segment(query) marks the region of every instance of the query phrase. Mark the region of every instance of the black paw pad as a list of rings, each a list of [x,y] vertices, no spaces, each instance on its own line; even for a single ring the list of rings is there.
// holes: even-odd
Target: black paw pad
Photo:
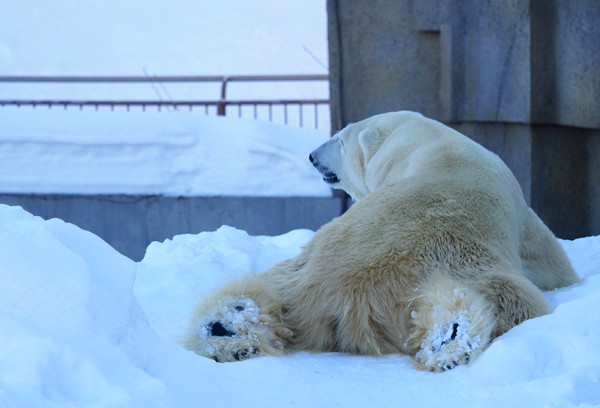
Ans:
[[[435,351],[438,351],[443,346],[455,340],[457,336],[458,332],[459,325],[458,323],[454,323],[452,327],[452,332],[449,338],[447,338],[441,342],[441,343],[440,347],[436,349],[435,348],[431,348]]]
[[[237,350],[233,352],[233,358],[238,361],[239,361],[245,358],[250,355],[256,355],[260,352],[259,351],[256,347],[251,350],[245,349],[241,350]]]
[[[235,335],[236,333],[230,331],[225,328],[222,324],[223,323],[216,321],[218,322],[213,322],[208,324],[207,328],[211,336],[222,337],[231,337]]]
[[[451,335],[451,339],[449,340],[455,340],[457,335],[457,330],[459,326],[459,324],[458,323],[454,323],[453,326],[453,331]]]

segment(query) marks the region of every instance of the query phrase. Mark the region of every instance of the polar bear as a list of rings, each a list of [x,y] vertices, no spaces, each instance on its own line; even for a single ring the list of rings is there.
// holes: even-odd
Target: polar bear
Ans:
[[[320,228],[298,256],[280,263],[268,270],[231,283],[198,305],[184,345],[199,354],[221,362],[240,360],[261,355],[282,355],[286,350],[335,351],[371,355],[402,353],[410,355],[418,368],[433,371],[444,371],[474,360],[493,339],[527,319],[547,314],[551,310],[541,291],[572,284],[578,280],[562,248],[551,232],[528,206],[513,175],[500,158],[451,128],[413,112],[402,111],[377,115],[346,127],[310,155],[310,160],[328,184],[349,193],[356,202],[347,212]]]

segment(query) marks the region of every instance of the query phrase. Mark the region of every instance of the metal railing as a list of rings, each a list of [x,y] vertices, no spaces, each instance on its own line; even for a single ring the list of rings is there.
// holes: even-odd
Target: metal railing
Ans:
[[[116,106],[124,106],[128,110],[132,107],[141,107],[143,111],[148,107],[155,107],[160,111],[162,107],[169,107],[176,110],[181,107],[187,107],[191,112],[194,107],[204,107],[205,114],[209,114],[209,107],[216,107],[216,115],[223,116],[227,115],[227,106],[238,106],[238,116],[242,117],[242,106],[253,106],[253,117],[257,118],[259,105],[268,107],[268,120],[273,122],[273,106],[283,106],[284,123],[288,125],[288,107],[298,105],[299,126],[304,126],[304,106],[314,106],[314,127],[319,128],[319,106],[329,105],[329,99],[321,98],[269,99],[233,100],[227,99],[227,89],[230,82],[320,81],[329,81],[328,75],[320,74],[313,75],[243,75],[221,76],[0,76],[0,83],[138,83],[201,83],[216,82],[221,84],[220,98],[213,100],[139,100],[129,99],[125,100],[65,99],[0,99],[0,107],[9,106],[46,106],[50,108],[54,106],[70,107],[77,106],[81,109],[85,106],[92,106],[97,109],[102,106],[109,106],[113,111]]]

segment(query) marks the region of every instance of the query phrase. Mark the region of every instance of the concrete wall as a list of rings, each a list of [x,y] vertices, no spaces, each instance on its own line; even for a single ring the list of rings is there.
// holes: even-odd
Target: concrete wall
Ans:
[[[500,155],[513,171],[522,186],[526,199],[558,236],[566,238],[600,234],[600,0],[376,0],[369,2],[354,0],[328,0],[332,118],[332,130],[338,130],[345,125],[378,113],[405,109],[417,111],[448,124]]]
[[[123,254],[136,261],[141,260],[148,245],[153,241],[162,241],[178,234],[217,230],[222,225],[228,225],[242,229],[253,235],[278,235],[294,229],[305,228],[315,230],[343,212],[345,203],[343,198],[288,197],[284,198],[254,197],[174,197],[152,196],[102,195],[46,195],[0,194],[0,203],[21,206],[26,210],[45,219],[58,218],[76,225],[97,235]]]

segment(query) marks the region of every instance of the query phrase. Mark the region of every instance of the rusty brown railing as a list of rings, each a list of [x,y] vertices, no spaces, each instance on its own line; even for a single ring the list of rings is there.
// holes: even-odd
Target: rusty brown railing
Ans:
[[[273,106],[283,106],[284,123],[288,125],[288,110],[290,106],[298,105],[299,126],[304,126],[304,112],[303,107],[312,105],[314,109],[314,127],[319,128],[319,106],[329,105],[329,98],[299,99],[227,100],[227,88],[229,83],[234,82],[313,81],[329,81],[328,75],[320,74],[314,75],[243,75],[221,76],[0,76],[0,83],[147,83],[159,83],[182,82],[194,83],[209,82],[221,82],[220,98],[213,100],[86,100],[48,99],[0,99],[0,107],[9,106],[56,106],[68,107],[77,106],[81,109],[85,106],[93,106],[97,109],[101,106],[108,106],[112,109],[119,105],[128,108],[135,106],[140,107],[144,110],[148,107],[155,107],[160,111],[162,107],[169,107],[175,109],[186,106],[190,111],[195,107],[204,107],[205,114],[209,114],[209,107],[215,107],[217,115],[223,116],[227,115],[227,106],[238,106],[238,116],[242,117],[242,106],[252,106],[255,120],[257,116],[257,110],[259,106],[268,106],[268,119],[273,122]]]

